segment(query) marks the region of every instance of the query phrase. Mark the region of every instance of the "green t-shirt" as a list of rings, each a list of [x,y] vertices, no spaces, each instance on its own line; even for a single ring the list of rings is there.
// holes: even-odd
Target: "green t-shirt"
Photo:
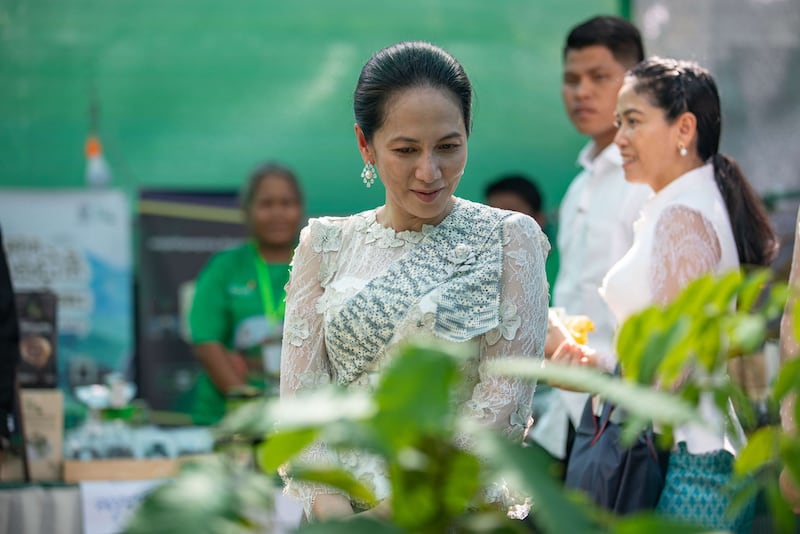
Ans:
[[[289,264],[267,264],[257,253],[254,244],[248,243],[236,248],[219,252],[212,257],[198,276],[189,316],[189,331],[193,344],[217,342],[229,349],[237,351],[249,359],[256,360],[256,366],[264,368],[265,372],[250,373],[248,380],[249,384],[266,391],[268,395],[277,394],[281,337],[283,322],[282,303],[285,298],[284,287],[289,277]],[[225,414],[225,398],[213,384],[207,374],[202,372],[195,387],[193,418],[197,424],[214,424]],[[273,299],[271,309],[275,311],[268,317],[262,298],[263,292],[259,286],[258,262],[265,266]]]

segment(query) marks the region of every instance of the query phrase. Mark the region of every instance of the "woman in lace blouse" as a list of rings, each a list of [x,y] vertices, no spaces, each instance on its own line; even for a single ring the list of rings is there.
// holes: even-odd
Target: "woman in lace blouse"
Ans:
[[[448,52],[425,42],[403,42],[378,51],[364,64],[354,94],[355,136],[365,166],[361,176],[368,188],[377,177],[386,189],[384,205],[349,217],[327,217],[311,220],[301,234],[287,291],[286,319],[281,370],[281,394],[286,397],[328,383],[370,390],[382,368],[389,363],[394,345],[423,335],[460,343],[471,341],[475,356],[464,370],[470,387],[459,401],[460,409],[518,441],[528,427],[534,385],[526,381],[487,374],[487,361],[514,355],[542,357],[547,318],[548,290],[543,266],[550,245],[533,218],[466,201],[453,196],[467,162],[467,141],[471,125],[471,84],[461,65]],[[367,514],[389,515],[388,485],[377,461],[364,455],[336,455],[318,443],[303,453],[302,461],[336,462],[345,466],[384,500]],[[354,514],[354,507],[349,498],[327,487],[290,481],[286,489],[303,500],[307,514],[319,519]]]
[[[714,80],[706,70],[693,63],[652,57],[629,70],[618,98],[617,116],[620,126],[615,140],[623,156],[625,176],[628,181],[648,184],[656,193],[644,204],[640,218],[634,225],[634,242],[628,253],[609,270],[600,290],[620,325],[631,315],[653,304],[671,302],[690,281],[710,272],[721,274],[744,265],[768,266],[777,251],[777,240],[761,202],[751,189],[735,161],[718,152],[721,128],[720,100]],[[702,398],[700,406],[707,424],[675,428],[675,447],[672,451],[665,485],[657,511],[673,517],[717,528],[740,529],[745,525],[743,516],[729,521],[724,515],[730,501],[723,487],[730,478],[734,451],[723,427],[723,419],[710,398]]]

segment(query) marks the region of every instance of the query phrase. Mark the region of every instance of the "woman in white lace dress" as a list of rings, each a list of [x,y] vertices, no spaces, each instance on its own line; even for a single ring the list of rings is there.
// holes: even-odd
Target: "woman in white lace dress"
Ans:
[[[364,163],[363,182],[369,187],[377,177],[386,190],[384,205],[352,216],[312,219],[301,234],[288,287],[281,375],[281,396],[295,395],[329,382],[369,391],[398,343],[422,335],[460,343],[473,341],[474,357],[465,370],[471,386],[459,403],[461,409],[513,439],[521,440],[528,426],[534,385],[527,381],[489,375],[485,368],[488,361],[514,355],[542,357],[546,330],[548,294],[544,265],[549,243],[537,224],[528,216],[491,208],[453,196],[467,162],[467,141],[471,125],[471,85],[461,65],[446,51],[425,42],[404,42],[378,51],[363,67],[354,93],[355,131],[358,148]],[[318,443],[303,454],[303,461],[339,462],[372,487],[381,503],[367,514],[389,515],[388,486],[377,461],[367,456],[338,457]],[[354,514],[350,499],[328,487],[289,482],[288,491],[303,500],[308,515],[320,519]]]
[[[693,63],[651,57],[628,71],[618,99],[617,116],[620,126],[615,141],[621,151],[627,181],[649,184],[655,193],[643,207],[640,219],[634,225],[634,242],[631,249],[606,275],[600,290],[620,325],[633,314],[653,304],[670,302],[691,281],[710,272],[721,274],[744,265],[768,266],[777,251],[777,241],[763,206],[748,184],[737,164],[718,152],[721,127],[720,101],[714,80],[706,70]],[[674,432],[675,446],[671,454],[665,486],[657,510],[667,515],[716,528],[743,529],[743,518],[729,519],[724,516],[730,502],[723,486],[730,479],[734,452],[723,427],[722,417],[711,398],[702,398],[700,407],[708,424],[679,427]]]

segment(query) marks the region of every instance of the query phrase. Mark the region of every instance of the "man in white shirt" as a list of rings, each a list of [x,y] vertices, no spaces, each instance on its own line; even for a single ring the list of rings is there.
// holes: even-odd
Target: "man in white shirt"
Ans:
[[[614,319],[598,292],[604,275],[629,249],[633,240],[633,224],[644,201],[652,192],[647,186],[625,182],[621,154],[613,141],[617,130],[614,121],[618,92],[622,85],[625,71],[645,57],[639,31],[627,20],[612,16],[598,16],[572,27],[565,42],[562,94],[567,114],[577,130],[591,139],[578,156],[578,162],[583,169],[571,183],[560,205],[557,241],[560,258],[560,266],[553,292],[553,305],[571,315],[587,315],[596,327],[589,337],[591,346],[600,353],[611,354]],[[588,395],[556,389],[549,400],[545,413],[535,425],[531,437],[557,459],[567,459],[573,431],[579,421]]]

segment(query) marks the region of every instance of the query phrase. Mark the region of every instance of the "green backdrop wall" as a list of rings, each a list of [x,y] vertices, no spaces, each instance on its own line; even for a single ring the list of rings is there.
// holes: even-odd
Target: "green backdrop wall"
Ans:
[[[473,81],[477,94],[468,168],[458,194],[477,201],[487,181],[505,171],[522,171],[535,175],[553,209],[576,171],[575,156],[584,140],[571,129],[560,103],[561,47],[566,30],[575,23],[596,13],[620,13],[626,2],[603,0],[405,0],[398,2],[347,0],[328,1],[212,0],[2,0],[0,10],[0,186],[83,187],[84,177],[83,145],[90,125],[88,108],[95,93],[100,111],[99,132],[117,185],[134,196],[139,187],[160,187],[212,189],[238,187],[252,166],[266,159],[278,159],[297,169],[307,190],[308,215],[351,213],[382,202],[382,188],[364,189],[360,180],[361,162],[353,139],[351,97],[360,67],[373,51],[399,40],[422,39],[444,46],[461,60]]]

